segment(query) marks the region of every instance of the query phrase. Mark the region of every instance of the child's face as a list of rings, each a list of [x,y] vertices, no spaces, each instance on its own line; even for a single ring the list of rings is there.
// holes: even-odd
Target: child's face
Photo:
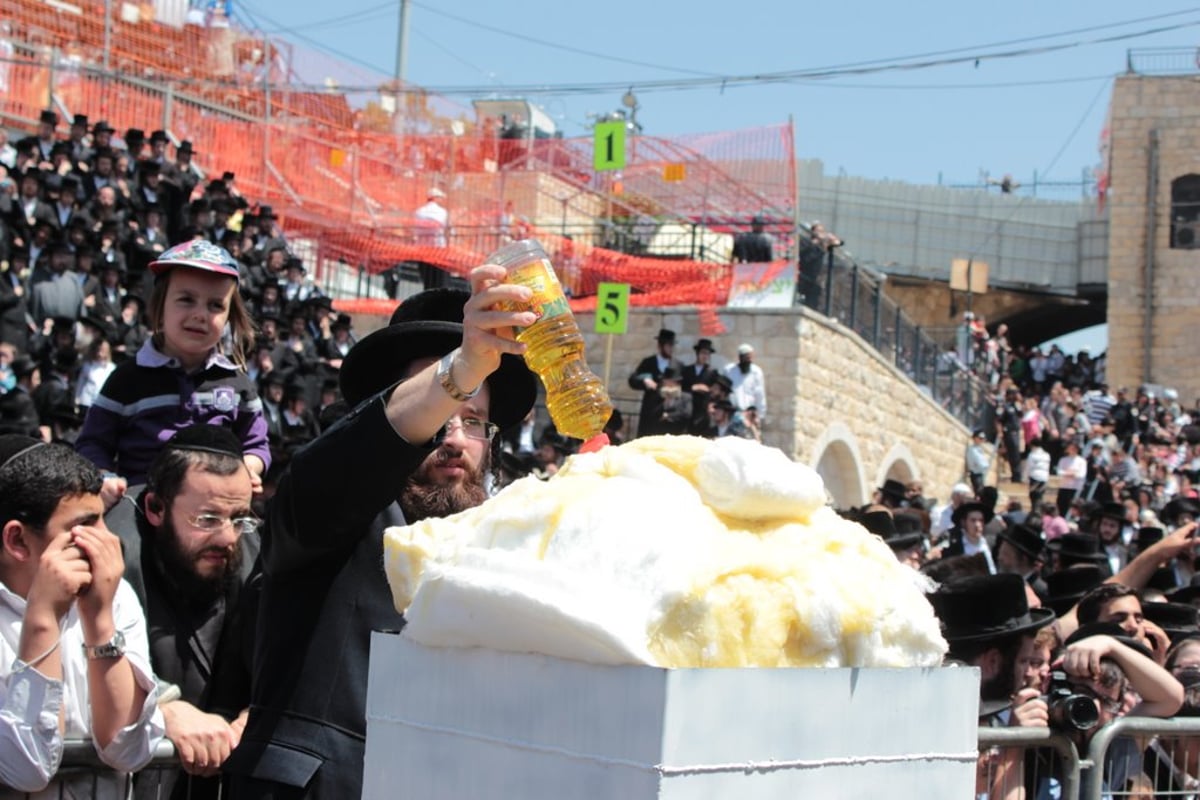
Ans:
[[[189,369],[203,364],[212,350],[218,343],[228,320],[230,306],[236,283],[232,278],[192,269],[176,268],[171,274],[164,304],[161,325],[167,355],[177,358]]]

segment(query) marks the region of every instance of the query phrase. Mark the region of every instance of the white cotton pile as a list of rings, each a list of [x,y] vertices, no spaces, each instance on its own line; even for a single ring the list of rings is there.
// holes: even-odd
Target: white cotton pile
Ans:
[[[907,667],[937,665],[947,648],[924,594],[925,579],[899,562],[881,540],[827,508],[821,477],[778,451],[746,440],[663,436],[573,456],[550,481],[523,478],[481,506],[453,516],[387,530],[385,538],[385,566],[397,608],[407,615],[406,635],[430,646],[478,646],[609,664],[648,664],[669,667],[815,666]]]

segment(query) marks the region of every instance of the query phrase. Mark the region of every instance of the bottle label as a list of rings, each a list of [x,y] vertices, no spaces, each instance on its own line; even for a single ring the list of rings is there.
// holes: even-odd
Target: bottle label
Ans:
[[[542,322],[571,312],[561,285],[548,259],[536,259],[510,271],[508,282],[525,286],[531,289],[533,294],[528,303],[528,308],[539,315],[538,322]]]

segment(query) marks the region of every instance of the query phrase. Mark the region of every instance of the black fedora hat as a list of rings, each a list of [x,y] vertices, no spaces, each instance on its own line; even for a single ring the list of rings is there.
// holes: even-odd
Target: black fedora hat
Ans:
[[[352,407],[400,380],[407,366],[416,359],[443,356],[461,344],[463,332],[463,306],[470,297],[468,292],[455,289],[432,289],[410,296],[395,311],[388,326],[372,333],[355,344],[344,360],[339,375],[343,396]],[[533,405],[537,394],[537,379],[519,355],[503,354],[499,368],[487,379],[490,389],[490,419],[502,429],[521,421]]]
[[[1099,538],[1093,534],[1075,533],[1067,533],[1053,540],[1047,544],[1047,550],[1058,555],[1062,559],[1073,563],[1094,562],[1098,563],[1107,561],[1107,556],[1102,550]]]
[[[877,490],[886,497],[893,498],[899,501],[905,500],[907,488],[904,484],[897,480],[889,478],[885,480],[883,485]]]
[[[1104,503],[1095,513],[1093,518],[1097,521],[1103,518],[1109,518],[1114,519],[1123,524],[1126,522],[1127,513],[1127,509],[1122,503],[1114,502]]]
[[[713,385],[719,385],[728,393],[732,393],[732,382],[730,378],[723,374],[719,374],[713,381]]]
[[[1163,539],[1165,534],[1164,530],[1160,527],[1148,526],[1138,529],[1135,536],[1134,543],[1138,552],[1142,552]]]
[[[1172,643],[1184,638],[1197,635],[1200,631],[1200,610],[1189,604],[1173,602],[1142,602],[1142,608],[1145,619],[1157,625],[1167,633]]]
[[[59,117],[57,113],[51,109],[47,109],[40,112],[39,118],[39,122],[55,126],[59,123]]]
[[[661,343],[667,343],[674,344],[676,340],[676,335],[675,331],[665,328],[661,328],[655,340]]]
[[[860,514],[858,521],[870,532],[881,538],[894,551],[906,550],[920,543],[923,537],[920,527],[920,521],[911,515],[898,515],[894,516],[886,511],[873,511]]]
[[[93,134],[102,133],[114,133],[115,129],[105,120],[100,120],[93,126],[92,131]]]
[[[946,582],[928,597],[941,623],[943,635],[950,643],[980,641],[1021,633],[1030,633],[1052,622],[1056,614],[1048,608],[1029,609],[1025,581],[1015,573],[994,575],[961,577]]]
[[[693,348],[697,352],[705,349],[711,353],[716,353],[712,340],[707,338],[701,338],[696,343]]]
[[[1200,518],[1200,502],[1192,498],[1182,497],[1175,497],[1165,505],[1159,515],[1160,519],[1166,524],[1176,526],[1180,514],[1188,514],[1195,519]]]
[[[997,539],[1008,543],[1031,559],[1036,560],[1044,555],[1045,545],[1040,532],[1027,524],[1022,523],[1009,526],[997,535]]]
[[[951,520],[954,525],[961,524],[966,515],[974,511],[979,511],[983,516],[985,524],[990,521],[994,516],[994,507],[988,505],[978,500],[971,500],[961,504],[952,514]]]
[[[1108,574],[1098,566],[1085,564],[1081,564],[1054,572],[1047,576],[1045,580],[1047,589],[1045,603],[1059,615],[1065,614],[1078,603],[1087,592],[1104,582]]]
[[[1181,603],[1194,604],[1200,600],[1200,574],[1192,576],[1189,584],[1165,593],[1170,602],[1177,603]]]

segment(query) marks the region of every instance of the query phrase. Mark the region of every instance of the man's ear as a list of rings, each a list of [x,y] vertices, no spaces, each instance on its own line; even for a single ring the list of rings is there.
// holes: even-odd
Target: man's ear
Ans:
[[[157,528],[163,523],[165,516],[165,508],[160,498],[154,492],[147,492],[144,500],[146,518],[151,525]]]
[[[17,520],[10,520],[4,524],[0,536],[3,546],[3,551],[10,558],[19,562],[27,562],[32,556],[32,551],[29,544],[28,537],[32,535],[25,525]]]

